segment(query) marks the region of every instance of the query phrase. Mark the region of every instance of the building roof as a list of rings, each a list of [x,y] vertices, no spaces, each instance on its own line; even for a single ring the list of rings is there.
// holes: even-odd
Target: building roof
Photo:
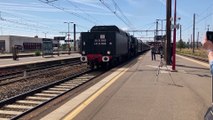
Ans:
[[[12,35],[0,35],[0,37],[16,37],[29,38],[36,38],[41,39],[43,38],[39,38],[35,36],[36,37],[24,36]]]

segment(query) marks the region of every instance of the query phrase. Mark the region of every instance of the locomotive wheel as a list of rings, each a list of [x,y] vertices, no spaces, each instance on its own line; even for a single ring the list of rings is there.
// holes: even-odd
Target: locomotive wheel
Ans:
[[[108,63],[102,63],[101,68],[104,70],[109,70],[110,68],[110,64]]]
[[[94,70],[94,66],[95,66],[93,62],[91,63],[89,63],[90,68],[93,70]]]

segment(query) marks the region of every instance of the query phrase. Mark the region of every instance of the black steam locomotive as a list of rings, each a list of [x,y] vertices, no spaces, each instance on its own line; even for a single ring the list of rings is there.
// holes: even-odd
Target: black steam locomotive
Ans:
[[[82,32],[81,35],[80,47],[82,56],[81,59],[82,62],[87,62],[92,68],[97,67],[101,67],[113,65],[122,62],[139,54],[145,51],[150,49],[150,46],[147,45],[140,40],[119,29],[117,26],[95,26],[91,28],[90,32]]]

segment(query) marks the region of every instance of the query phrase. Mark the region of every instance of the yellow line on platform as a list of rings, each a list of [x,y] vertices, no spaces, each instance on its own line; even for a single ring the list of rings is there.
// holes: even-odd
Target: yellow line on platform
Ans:
[[[93,94],[87,99],[76,108],[72,111],[69,113],[67,113],[69,114],[62,119],[64,120],[71,120],[75,117],[86,107],[93,101],[101,94],[110,86],[116,81],[117,81],[117,79],[125,73],[129,68],[124,68],[126,69],[122,69],[122,70],[119,74],[114,77],[102,87],[97,91]]]
[[[195,60],[190,58],[179,55],[175,55],[182,58],[193,62],[204,66],[209,68],[209,64]]]

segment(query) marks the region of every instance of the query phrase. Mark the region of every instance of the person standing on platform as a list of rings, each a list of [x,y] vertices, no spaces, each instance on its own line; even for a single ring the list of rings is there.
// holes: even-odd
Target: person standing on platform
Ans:
[[[160,54],[160,58],[163,58],[163,52],[164,54],[163,50],[163,46],[161,44],[158,49]]]
[[[212,83],[212,104],[208,109],[204,117],[204,120],[213,120],[213,113],[212,115],[213,111],[213,45],[212,41],[211,41],[206,38],[203,40],[203,48],[207,50],[208,50],[208,58],[210,66],[211,77]]]
[[[203,41],[203,48],[207,50],[208,50],[208,58],[210,66],[210,71],[213,76],[213,43],[211,41],[207,40],[207,39],[206,37]]]
[[[156,52],[156,49],[153,45],[151,48],[151,54],[152,60],[156,60],[156,54],[155,56]]]
[[[12,49],[12,54],[13,60],[18,60],[18,47],[17,46],[13,46]]]

